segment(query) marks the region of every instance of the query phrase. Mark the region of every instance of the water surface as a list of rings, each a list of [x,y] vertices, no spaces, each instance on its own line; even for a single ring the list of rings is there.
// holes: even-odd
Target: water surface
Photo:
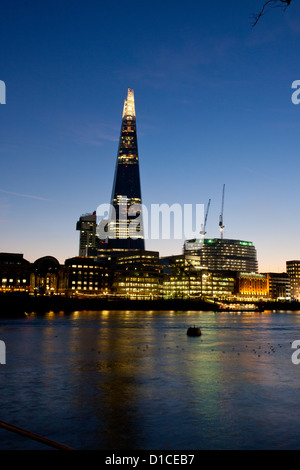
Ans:
[[[24,319],[0,319],[0,339],[6,342],[6,365],[0,365],[0,419],[78,449],[96,449],[115,450],[128,449],[173,450],[192,449],[300,449],[299,423],[300,419],[300,366],[293,365],[291,343],[300,339],[300,312],[274,313],[156,312],[102,311],[62,314],[31,315]],[[0,449],[44,449],[42,445],[0,429]],[[201,338],[191,338],[186,335],[187,328],[195,323],[203,330]]]

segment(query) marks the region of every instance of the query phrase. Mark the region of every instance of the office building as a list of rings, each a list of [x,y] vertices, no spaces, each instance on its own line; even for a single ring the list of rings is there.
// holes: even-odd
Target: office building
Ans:
[[[268,281],[267,276],[263,274],[253,273],[237,273],[236,286],[236,293],[238,298],[242,300],[248,300],[248,301],[265,299],[269,298]]]
[[[195,239],[193,240],[187,240],[184,245],[184,253],[189,254],[194,254],[199,256],[201,266],[205,267],[212,271],[233,271],[251,273],[258,273],[258,268],[257,255],[256,250],[252,242],[239,240],[221,239]]]
[[[299,301],[300,299],[300,260],[292,260],[286,262],[287,272],[289,276],[290,280],[290,287],[291,299]]]
[[[99,239],[97,235],[97,227],[96,212],[92,212],[94,213],[82,215],[77,223],[76,228],[80,233],[79,242],[79,256],[86,257],[93,257],[97,256],[97,250],[99,247]]]
[[[291,295],[290,278],[287,273],[266,273],[266,277],[267,277],[269,297],[274,300],[291,300]]]
[[[13,253],[0,253],[0,292],[29,292],[31,288],[30,280],[31,272],[31,266],[30,262],[23,258],[23,254]]]
[[[107,245],[108,249],[116,251],[129,250],[145,250],[142,218],[141,203],[142,205],[139,165],[139,160],[137,138],[135,105],[134,94],[133,90],[129,89],[124,105],[120,137],[111,200],[111,204],[113,210],[109,217]]]
[[[208,299],[218,299],[233,298],[235,291],[235,285],[236,273],[228,271],[213,271],[209,270],[205,267],[201,266],[201,259],[199,255],[184,253],[186,254],[161,258],[161,262],[164,267],[163,280],[162,297],[166,299],[191,299],[195,300]]]
[[[61,271],[60,292],[69,295],[79,295],[104,297],[109,295],[111,287],[111,270],[104,264],[99,263],[96,259],[84,257],[74,257],[69,259],[65,260],[65,264]]]
[[[139,250],[138,252],[129,251],[114,259],[112,266],[113,274],[113,278],[111,292],[114,297],[137,300],[155,300],[161,297],[162,274],[163,268],[159,260],[159,253]]]

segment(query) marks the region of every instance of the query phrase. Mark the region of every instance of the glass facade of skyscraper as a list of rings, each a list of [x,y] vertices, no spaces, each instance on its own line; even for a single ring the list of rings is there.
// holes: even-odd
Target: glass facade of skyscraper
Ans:
[[[144,240],[141,207],[141,193],[136,125],[136,120],[134,94],[133,90],[128,89],[127,99],[124,104],[120,139],[111,200],[111,205],[114,209],[114,213],[110,214],[110,218],[108,226],[108,248],[114,250],[144,250]]]

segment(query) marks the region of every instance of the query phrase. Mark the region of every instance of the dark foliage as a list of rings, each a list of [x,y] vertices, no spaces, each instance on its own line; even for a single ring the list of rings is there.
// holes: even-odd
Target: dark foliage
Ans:
[[[253,20],[252,27],[256,26],[259,20],[267,10],[269,8],[280,8],[284,10],[285,11],[290,5],[293,0],[267,0],[263,5],[261,11],[257,14],[253,15]]]

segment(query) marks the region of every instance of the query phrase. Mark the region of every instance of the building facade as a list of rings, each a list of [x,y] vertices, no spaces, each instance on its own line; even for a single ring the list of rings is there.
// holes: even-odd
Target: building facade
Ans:
[[[290,278],[287,273],[266,273],[267,280],[268,286],[268,290],[270,299],[277,300],[291,300],[291,293]]]
[[[142,300],[169,299],[213,300],[236,300],[251,301],[269,299],[290,299],[290,278],[294,288],[292,298],[297,299],[300,279],[300,262],[294,262],[288,267],[290,274],[282,273],[271,273],[263,274],[224,270],[212,270],[202,266],[202,260],[201,256],[189,253],[170,257],[159,258],[159,253],[142,250],[130,250],[119,252],[112,252],[110,256],[102,259],[90,257],[75,257],[65,260],[65,264],[60,264],[56,258],[48,256],[39,259],[32,263],[24,259],[22,254],[0,253],[0,292],[24,292],[36,295],[92,296],[103,298]]]
[[[160,260],[164,267],[162,293],[162,297],[166,299],[191,299],[196,300],[233,298],[235,291],[235,285],[236,273],[228,271],[213,271],[201,266],[201,256],[187,253],[182,255],[166,257]]]
[[[60,264],[56,258],[50,256],[46,256],[38,259],[31,266],[31,277],[30,275],[31,283],[31,292],[42,295],[51,295],[59,293],[59,277],[61,268]]]
[[[155,300],[161,298],[162,280],[162,273],[163,269],[159,259],[159,252],[142,251],[134,252],[130,251],[121,255],[114,259],[112,267],[113,276],[111,292],[112,296],[126,299],[139,300]]]
[[[97,253],[100,243],[99,239],[97,235],[97,219],[96,212],[92,212],[94,213],[82,215],[77,223],[76,228],[80,232],[79,241],[79,256],[84,257],[96,257]]]
[[[300,260],[292,260],[286,262],[287,274],[289,275],[290,281],[290,287],[291,299],[299,301],[300,299]]]
[[[251,273],[258,273],[258,268],[257,255],[256,250],[252,242],[239,240],[221,239],[196,239],[186,241],[184,245],[184,253],[194,254],[199,256],[201,265],[212,271],[233,271]]]
[[[107,265],[99,263],[96,259],[85,257],[74,257],[66,260],[60,274],[60,285],[59,289],[61,294],[65,294],[69,296],[88,296],[107,297],[111,291],[111,272]]]
[[[145,249],[141,206],[142,202],[141,192],[138,149],[136,123],[135,103],[133,90],[128,89],[127,99],[125,101],[123,111],[118,153],[112,190],[111,203],[112,211],[109,217],[108,228],[108,248],[114,251],[141,250]]]
[[[31,263],[25,259],[24,260],[23,254],[7,253],[0,253],[0,292],[31,292]]]
[[[254,300],[267,299],[269,298],[269,293],[267,276],[263,274],[253,273],[237,273],[236,286],[236,293],[238,298],[242,300],[246,300],[250,301]]]

